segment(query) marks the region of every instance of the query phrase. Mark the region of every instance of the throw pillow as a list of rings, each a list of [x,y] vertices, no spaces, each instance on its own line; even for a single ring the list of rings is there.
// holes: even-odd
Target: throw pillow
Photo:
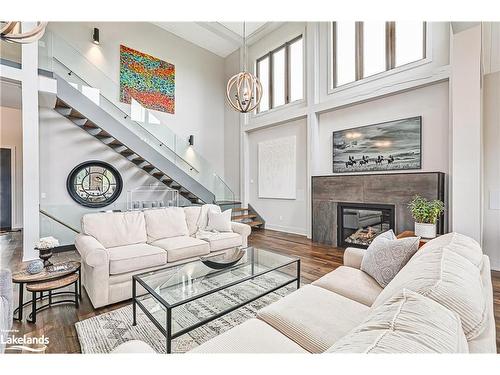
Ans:
[[[468,353],[468,347],[459,316],[438,303],[424,296],[406,289],[400,291],[382,305],[372,310],[366,320],[348,334],[334,344],[327,352],[332,353]]]
[[[232,232],[231,219],[232,209],[228,209],[221,213],[216,212],[212,210],[208,211],[208,221],[207,230],[211,231],[226,232]]]
[[[390,233],[385,232],[374,239],[366,251],[361,264],[361,270],[373,277],[379,284],[384,289],[394,277],[406,264],[418,249],[420,237],[411,237],[400,239],[395,238],[394,234],[391,229]]]

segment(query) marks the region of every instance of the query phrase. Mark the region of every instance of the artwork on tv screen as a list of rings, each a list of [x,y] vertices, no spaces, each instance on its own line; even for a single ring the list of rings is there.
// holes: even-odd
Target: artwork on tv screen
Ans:
[[[421,155],[422,117],[413,117],[405,119],[392,121],[355,128],[339,131],[333,133],[333,173],[380,171],[421,169]]]
[[[138,51],[120,44],[120,101],[126,103],[130,104],[132,98],[146,108],[173,114],[175,111],[175,66],[152,56]]]

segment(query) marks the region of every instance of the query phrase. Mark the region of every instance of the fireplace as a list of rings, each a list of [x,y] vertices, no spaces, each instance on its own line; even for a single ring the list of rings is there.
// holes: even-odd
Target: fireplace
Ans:
[[[394,205],[365,203],[347,203],[339,202],[337,205],[337,246],[342,247],[358,247],[367,248],[376,236],[381,233],[395,228],[395,210]]]

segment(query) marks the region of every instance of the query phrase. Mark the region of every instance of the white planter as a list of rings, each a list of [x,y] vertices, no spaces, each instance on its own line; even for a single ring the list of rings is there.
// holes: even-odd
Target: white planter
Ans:
[[[415,222],[415,235],[419,237],[431,239],[436,237],[436,224],[420,223]]]

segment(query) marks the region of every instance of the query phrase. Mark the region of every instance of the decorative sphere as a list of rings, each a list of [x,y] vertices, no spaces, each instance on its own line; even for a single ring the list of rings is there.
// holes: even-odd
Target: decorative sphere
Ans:
[[[226,89],[226,99],[233,109],[242,113],[252,112],[260,103],[262,96],[262,85],[259,79],[249,72],[240,72],[229,79]]]
[[[44,269],[44,265],[42,260],[38,259],[29,263],[26,270],[30,274],[36,274],[40,272]]]

